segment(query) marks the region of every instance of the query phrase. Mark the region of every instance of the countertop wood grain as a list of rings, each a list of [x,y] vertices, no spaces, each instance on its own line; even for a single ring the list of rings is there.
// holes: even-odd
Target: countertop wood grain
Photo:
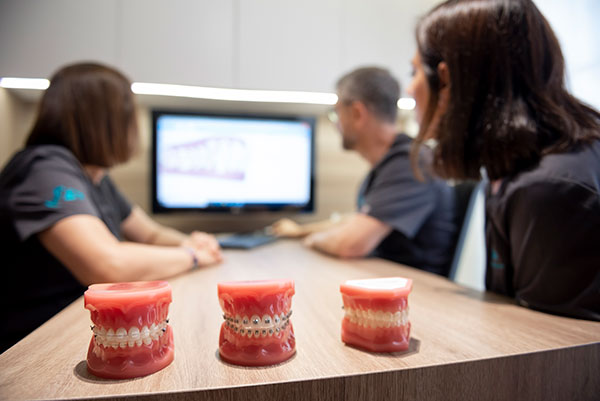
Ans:
[[[294,241],[281,240],[275,243],[248,251],[226,251],[223,265],[198,270],[169,280],[174,291],[169,315],[175,338],[175,361],[165,369],[143,378],[119,381],[99,379],[87,373],[85,359],[91,335],[89,314],[80,298],[31,334],[0,356],[0,398],[9,400],[106,398],[195,400],[280,399],[354,400],[389,399],[566,399],[591,399],[600,395],[600,323],[548,315],[521,307],[504,297],[463,288],[441,277],[378,259],[354,260],[337,260],[306,249]],[[222,318],[217,296],[217,283],[221,281],[265,279],[293,278],[297,288],[292,305],[292,319],[297,341],[297,354],[290,360],[277,366],[258,368],[244,368],[223,363],[218,356],[218,336]],[[339,285],[347,279],[399,276],[413,278],[413,291],[409,297],[410,319],[412,326],[410,349],[404,353],[384,354],[369,353],[344,345],[339,338],[343,314]]]

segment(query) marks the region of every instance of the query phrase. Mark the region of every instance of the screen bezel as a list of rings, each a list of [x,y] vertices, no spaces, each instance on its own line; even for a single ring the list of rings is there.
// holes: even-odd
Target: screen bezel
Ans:
[[[151,151],[150,155],[151,173],[151,197],[152,213],[157,214],[164,214],[182,212],[215,213],[226,213],[235,214],[269,212],[300,212],[307,213],[314,212],[315,196],[315,177],[316,173],[315,162],[316,154],[315,150],[316,124],[316,118],[312,116],[263,114],[264,113],[226,113],[182,110],[152,109],[152,116]],[[266,203],[255,203],[238,206],[179,207],[166,207],[160,204],[157,195],[157,122],[160,117],[165,115],[189,116],[243,119],[289,121],[296,121],[308,123],[311,131],[310,146],[310,190],[308,202],[303,206],[298,206],[286,204]]]

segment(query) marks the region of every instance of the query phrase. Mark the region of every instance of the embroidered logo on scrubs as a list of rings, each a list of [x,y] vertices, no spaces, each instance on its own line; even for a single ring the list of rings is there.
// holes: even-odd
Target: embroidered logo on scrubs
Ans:
[[[53,198],[44,202],[45,206],[49,208],[59,208],[61,201],[70,202],[78,200],[84,200],[85,196],[82,192],[76,189],[62,186],[57,186],[52,190],[53,194]]]
[[[500,260],[498,253],[493,249],[491,251],[491,264],[492,268],[497,269],[504,269],[505,266],[504,265]]]

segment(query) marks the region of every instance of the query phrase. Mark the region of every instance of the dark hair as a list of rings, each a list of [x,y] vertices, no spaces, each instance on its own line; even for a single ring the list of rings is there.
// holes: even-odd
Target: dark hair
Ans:
[[[531,0],[450,0],[434,8],[419,23],[416,30],[418,49],[430,91],[430,96],[415,146],[432,136],[439,142],[434,151],[434,170],[443,177],[460,179],[479,178],[479,168],[484,165],[491,180],[512,175],[535,166],[543,155],[567,151],[577,145],[588,143],[600,137],[600,114],[568,93],[564,83],[564,60],[558,41],[544,17]],[[447,64],[450,78],[448,107],[436,127],[431,124],[439,99],[440,84],[437,65],[442,61]],[[418,157],[413,148],[413,161]]]
[[[360,101],[370,110],[381,119],[390,122],[395,122],[398,108],[397,104],[400,94],[400,86],[397,80],[392,76],[388,70],[376,67],[364,67],[355,70],[341,77],[336,84],[337,91],[340,98],[343,102]]]
[[[49,87],[44,94],[40,103],[37,118],[25,145],[54,144],[68,148],[82,164],[110,167],[116,164],[125,162],[131,157],[137,146],[138,134],[135,113],[135,104],[130,82],[125,76],[113,68],[93,63],[80,63],[64,67],[54,74]]]

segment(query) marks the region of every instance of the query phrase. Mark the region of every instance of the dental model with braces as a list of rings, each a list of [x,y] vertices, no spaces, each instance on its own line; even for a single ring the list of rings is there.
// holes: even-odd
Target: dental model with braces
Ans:
[[[93,324],[91,328],[93,335],[90,341],[87,357],[87,367],[89,372],[96,376],[113,379],[123,379],[144,376],[155,372],[169,365],[174,358],[173,330],[169,324],[168,311],[172,298],[170,285],[164,281],[153,281],[91,285],[84,295],[85,308],[89,310]]]
[[[347,344],[374,352],[396,352],[408,349],[410,338],[410,323],[408,317],[408,296],[412,288],[412,280],[398,277],[358,280],[349,280],[340,286],[340,291],[342,295],[345,313],[342,323],[342,341]]]
[[[262,366],[280,363],[292,357],[295,353],[295,336],[290,318],[291,314],[291,299],[294,293],[294,282],[290,280],[265,280],[218,283],[218,290],[219,301],[224,314],[219,339],[219,353],[222,360],[229,363],[246,366]]]

